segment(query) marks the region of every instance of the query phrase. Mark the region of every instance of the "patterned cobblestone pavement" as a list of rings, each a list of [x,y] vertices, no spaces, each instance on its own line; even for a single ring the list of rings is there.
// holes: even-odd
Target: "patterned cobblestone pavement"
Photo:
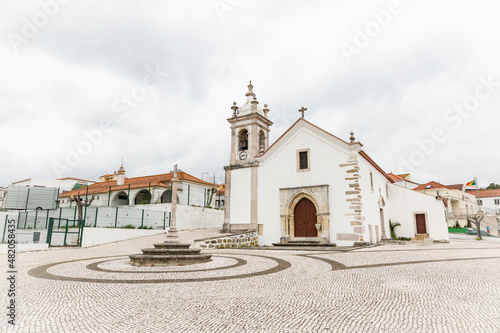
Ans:
[[[17,313],[16,327],[9,326],[4,314],[3,331],[14,332],[500,332],[500,242],[481,242],[465,239],[455,239],[449,244],[388,245],[347,252],[231,249],[206,252],[213,254],[213,260],[205,264],[169,267],[137,267],[128,265],[127,256],[162,240],[164,236],[160,235],[84,249],[53,249],[42,252],[18,254]],[[188,241],[204,235],[207,231],[181,232],[182,241]],[[3,304],[6,304],[7,284],[1,283]],[[3,254],[0,259],[5,272],[7,259]]]

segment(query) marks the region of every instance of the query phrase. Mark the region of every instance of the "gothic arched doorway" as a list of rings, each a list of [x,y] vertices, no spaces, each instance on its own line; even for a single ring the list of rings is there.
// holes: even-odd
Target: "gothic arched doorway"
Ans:
[[[316,209],[313,203],[307,198],[304,198],[299,201],[295,207],[294,212],[294,237],[317,237],[317,230],[315,225],[317,222],[317,215]]]

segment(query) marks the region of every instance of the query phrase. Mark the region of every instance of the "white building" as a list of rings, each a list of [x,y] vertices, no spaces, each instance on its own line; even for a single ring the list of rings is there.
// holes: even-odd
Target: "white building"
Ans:
[[[489,189],[485,190],[477,190],[477,205],[479,206],[479,210],[492,215],[500,215],[500,189]],[[476,191],[471,191],[472,194],[476,194]]]
[[[398,185],[362,150],[362,143],[356,142],[352,132],[349,143],[300,118],[273,144],[269,146],[269,134],[272,123],[268,118],[269,109],[260,107],[250,82],[246,103],[238,108],[234,102],[232,117],[227,120],[231,125],[231,147],[230,164],[226,168],[226,202],[224,230],[229,231],[252,229],[259,230],[259,246],[280,242],[311,240],[340,245],[353,245],[357,243],[378,243],[381,238],[389,236],[389,220],[403,224],[395,230],[398,236],[448,240],[448,235],[443,202],[432,196],[416,192]]]
[[[59,196],[60,200],[60,207],[69,207],[74,206],[70,199],[73,196],[79,194],[81,198],[95,196],[91,206],[114,206],[171,203],[172,199],[171,184],[173,173],[129,178],[125,177],[125,170],[122,165],[116,174],[110,175],[105,175],[100,177],[100,182],[84,187],[63,193]],[[203,207],[208,206],[214,207],[215,203],[217,185],[212,183],[206,182],[180,170],[179,169],[178,174],[179,179],[177,200],[178,204],[197,206]]]

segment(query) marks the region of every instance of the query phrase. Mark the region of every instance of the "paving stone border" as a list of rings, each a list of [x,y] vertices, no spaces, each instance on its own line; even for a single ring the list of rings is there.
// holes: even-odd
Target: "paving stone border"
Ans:
[[[368,268],[386,267],[393,266],[397,266],[417,264],[428,263],[446,262],[461,261],[477,260],[492,259],[500,259],[500,257],[486,257],[464,258],[449,259],[426,260],[409,261],[403,262],[384,263],[368,265],[347,266],[341,263],[327,258],[319,257],[315,257],[316,254],[301,254],[301,256],[322,261],[327,263],[331,265],[332,271],[343,270],[348,270]],[[322,254],[328,254],[327,252]]]
[[[275,261],[277,265],[269,269],[261,271],[236,275],[204,278],[182,279],[139,279],[131,280],[109,279],[77,278],[57,275],[49,273],[48,269],[57,265],[68,263],[108,258],[110,257],[104,257],[90,258],[75,260],[53,263],[37,267],[28,271],[28,275],[38,278],[61,281],[86,282],[93,283],[111,283],[138,284],[145,283],[176,283],[217,281],[237,279],[260,276],[276,273],[287,269],[291,267],[291,263],[285,260],[268,256],[256,255],[247,255],[250,256],[257,257]],[[121,256],[111,256],[117,258],[115,257],[125,258],[122,254]],[[142,271],[137,271],[133,273],[142,273]],[[229,256],[224,257],[235,258]]]
[[[202,272],[220,270],[229,269],[239,267],[247,264],[246,260],[234,257],[220,255],[219,257],[234,259],[238,262],[229,266],[219,267],[207,269],[192,270],[172,271],[165,270],[157,271],[145,271],[147,270],[142,271],[132,270],[128,271],[122,270],[115,270],[100,268],[99,265],[103,263],[113,261],[119,259],[112,259],[95,262],[90,264],[86,266],[87,269],[96,271],[114,273],[135,273],[133,274],[142,273],[140,274],[147,273],[157,273],[155,274],[162,273],[160,274],[169,273],[181,273],[198,272]]]

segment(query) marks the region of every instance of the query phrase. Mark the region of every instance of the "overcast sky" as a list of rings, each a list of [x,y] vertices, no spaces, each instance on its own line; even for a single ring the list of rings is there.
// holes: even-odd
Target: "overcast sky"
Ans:
[[[420,182],[464,183],[477,177],[481,186],[500,182],[500,61],[500,24],[497,1],[408,1],[275,1],[247,0],[187,1],[64,0],[2,1],[0,15],[0,186],[28,178],[76,177],[92,180],[118,169],[123,157],[127,178],[169,172],[175,164],[188,173],[201,178],[215,173],[217,182],[223,182],[223,166],[229,163],[230,128],[227,122],[233,101],[243,104],[249,79],[260,103],[269,105],[269,116],[275,124],[271,129],[271,143],[301,116],[297,110],[307,106],[306,119],[347,141],[350,130],[364,145],[364,149],[385,171],[397,173],[411,171],[413,180]]]

